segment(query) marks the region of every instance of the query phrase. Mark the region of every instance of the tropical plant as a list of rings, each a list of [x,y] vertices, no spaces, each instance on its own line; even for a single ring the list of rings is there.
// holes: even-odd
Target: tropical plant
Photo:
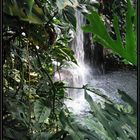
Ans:
[[[125,27],[125,40],[121,37],[119,25],[119,19],[117,15],[114,15],[113,18],[113,24],[116,36],[116,39],[112,39],[112,37],[110,36],[106,26],[101,18],[101,17],[96,11],[92,11],[91,13],[86,15],[87,19],[89,20],[90,24],[83,27],[83,30],[86,32],[92,32],[94,36],[94,40],[101,44],[103,46],[110,49],[114,52],[118,54],[125,59],[135,65],[137,65],[137,51],[136,47],[137,41],[137,21],[136,10],[134,9],[132,4],[130,0],[127,0],[127,9]],[[124,42],[126,43],[123,43]],[[123,45],[124,44],[126,45]]]
[[[68,132],[67,136],[66,134],[66,139],[75,140],[82,140],[86,139],[93,140],[93,139],[100,140],[127,140],[131,139],[135,140],[137,139],[136,130],[137,126],[136,111],[136,102],[128,96],[125,92],[118,90],[119,95],[121,96],[122,101],[123,102],[119,103],[111,99],[107,96],[102,93],[99,89],[96,89],[92,87],[84,86],[84,87],[80,88],[85,90],[85,98],[89,104],[91,109],[91,111],[84,116],[80,117],[79,116],[75,116],[72,112],[70,113],[67,109],[63,110],[60,114],[60,120],[62,124],[63,131]],[[94,95],[102,97],[97,101],[93,101],[91,94],[89,96],[89,91]]]
[[[124,105],[123,103],[121,104],[110,101],[110,102],[105,101],[104,104],[104,106],[102,106],[102,104],[94,102],[93,101],[90,95],[85,91],[85,98],[88,102],[90,105],[92,111],[93,116],[97,118],[97,119],[102,125],[105,130],[104,134],[106,131],[107,133],[103,136],[102,137],[102,139],[108,139],[112,140],[121,139],[125,140],[132,139],[136,139],[136,127],[137,123],[136,118],[136,102],[133,101],[125,92],[118,90],[118,92],[122,97],[123,101],[125,101]],[[98,132],[97,135],[99,135],[101,138],[101,132]],[[100,137],[99,139],[101,139]]]
[[[3,129],[4,139],[40,139],[46,139],[56,133],[60,131],[59,118],[59,114],[63,105],[63,100],[65,92],[64,88],[59,88],[65,83],[58,81],[54,81],[54,73],[60,70],[65,63],[69,61],[76,63],[73,52],[68,46],[71,37],[68,33],[70,28],[74,27],[67,21],[61,19],[58,14],[58,8],[55,7],[56,3],[51,3],[48,1],[27,1],[5,0],[4,3],[3,13],[4,17],[3,34],[4,53],[3,54],[3,77],[4,83],[3,92],[4,90],[3,99],[3,117],[4,125]]]
[[[59,71],[69,61],[77,64],[74,57],[74,53],[68,46],[72,38],[69,33],[70,29],[75,31],[76,25],[76,20],[74,14],[74,9],[80,2],[70,0],[64,1],[59,0],[55,1],[41,0],[26,0],[22,1],[12,0],[5,0],[3,3],[3,17],[4,21],[3,30],[3,86],[3,134],[4,140],[44,140],[68,139],[79,140],[87,138],[94,139],[101,139],[99,135],[102,132],[98,131],[90,134],[85,128],[79,126],[75,121],[75,117],[68,110],[63,102],[66,92],[64,84],[62,81],[54,81],[54,73]],[[108,100],[107,97],[93,90],[91,91]],[[93,103],[85,92],[87,101],[91,104]],[[100,122],[99,128],[103,128],[101,118],[98,122]],[[103,129],[107,138],[110,134]],[[93,122],[99,118],[93,116]],[[92,90],[86,87],[82,87],[86,90]],[[117,110],[118,116],[122,113]],[[135,124],[129,124],[133,126],[135,131]],[[135,121],[135,117],[129,117]],[[111,127],[107,125],[105,129]],[[94,130],[98,130],[95,126]],[[128,132],[132,128],[128,128]],[[130,115],[125,116],[126,118]]]

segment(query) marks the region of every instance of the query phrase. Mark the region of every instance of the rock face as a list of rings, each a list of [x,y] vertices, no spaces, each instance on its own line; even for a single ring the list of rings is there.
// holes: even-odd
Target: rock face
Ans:
[[[93,37],[92,33],[84,33],[84,59],[85,63],[89,65],[92,68],[93,74],[103,74],[105,70],[104,67],[104,52],[103,54],[104,50],[103,48],[100,44],[96,43],[93,43],[93,41],[92,37],[93,39],[92,35]]]

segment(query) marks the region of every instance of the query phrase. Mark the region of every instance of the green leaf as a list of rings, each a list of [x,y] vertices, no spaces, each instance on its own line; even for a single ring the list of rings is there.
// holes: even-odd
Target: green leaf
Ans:
[[[130,1],[131,0],[127,0],[127,6],[126,23],[126,35],[125,40],[126,44],[127,45],[123,46],[123,42],[120,34],[118,20],[119,22],[119,19],[115,14],[113,24],[115,31],[117,39],[115,40],[113,40],[111,36],[108,33],[108,31],[102,20],[100,16],[97,12],[93,11],[89,14],[85,17],[89,20],[90,24],[83,27],[83,30],[86,32],[92,32],[94,36],[94,40],[96,41],[105,47],[111,49],[123,58],[127,60],[133,64],[133,65],[137,65],[137,56],[136,45],[137,41],[136,40],[137,36],[136,31],[136,10],[134,10],[133,6]],[[132,21],[132,18],[134,18],[134,21]]]
[[[136,42],[137,43],[136,39],[135,35],[136,37],[136,34],[135,29],[137,28],[133,29],[133,25],[134,27],[135,25],[134,21],[132,21],[132,18],[136,18],[135,15],[136,17],[135,10],[133,8],[131,3],[130,0],[127,0],[127,6],[128,4],[127,8],[126,21],[126,46],[125,46],[127,51],[126,56],[130,59],[128,60],[132,59],[131,60],[136,63],[135,61],[137,60],[137,58],[135,54],[138,52],[136,52],[137,46]]]
[[[103,100],[98,103],[94,101],[93,101],[91,96],[85,91],[85,98],[88,102],[90,104],[91,110],[94,112],[92,113],[95,119],[96,117],[97,119],[103,126],[107,132],[108,134],[104,136],[107,136],[107,138],[115,139],[120,138],[124,140],[126,140],[130,138],[136,139],[136,113],[133,113],[132,111],[132,107],[134,110],[136,103],[132,102],[134,101],[127,95],[122,93],[123,95],[122,99],[128,104],[124,103],[120,103],[122,104],[115,102],[108,102],[104,101],[104,103],[103,108],[99,103],[101,102],[102,104]],[[94,130],[97,130],[99,128],[94,128]],[[134,104],[135,105],[131,107],[132,104]],[[98,134],[100,133],[99,131]],[[101,92],[100,93],[101,95]]]
[[[41,100],[37,100],[34,104],[34,111],[36,120],[40,123],[44,123],[44,122],[49,116],[50,115],[51,109],[46,106]]]
[[[20,140],[20,139],[24,140],[28,140],[29,139],[25,136],[27,135],[26,132],[22,131],[23,132],[17,131],[14,129],[10,128],[6,126],[7,127],[2,128],[4,129],[4,137],[6,137],[6,140],[9,139],[15,139],[16,137],[16,140]]]
[[[113,131],[112,130],[110,126],[108,121],[103,114],[102,111],[98,106],[92,99],[92,97],[88,94],[86,90],[85,91],[85,98],[89,104],[91,108],[91,109],[102,124],[107,131],[109,136],[112,140],[116,140],[115,137],[115,132]]]
[[[62,10],[62,14],[65,21],[71,23],[73,26],[75,30],[76,28],[76,22],[75,11],[72,7],[68,6],[66,8]]]
[[[27,0],[27,4],[29,8],[29,15],[31,12],[33,7],[34,1],[35,0]]]
[[[68,117],[66,114],[67,113],[62,110],[60,113],[59,117],[60,119],[60,123],[61,121],[64,130],[69,132],[69,133],[73,139],[74,140],[79,140],[83,139],[83,136],[78,129],[78,127],[76,126],[77,125],[73,123],[75,122],[70,121],[69,115]]]
[[[116,48],[118,52],[119,50],[119,54],[122,55],[123,55],[124,50],[123,45],[122,39],[120,35],[119,24],[118,25],[119,21],[119,18],[115,15],[114,14],[114,19],[113,23],[116,35],[117,39],[116,41],[117,43],[117,47]]]
[[[22,1],[10,0],[6,0],[8,1],[4,1],[3,5],[4,9],[3,7],[4,14],[5,13],[12,16],[18,16],[21,20],[26,21],[30,23],[39,24],[43,24],[47,21],[45,21],[45,16],[41,8],[40,8],[36,5],[34,4],[34,0],[28,0],[21,2]]]
[[[128,95],[123,91],[119,90],[118,91],[118,92],[121,96],[122,100],[123,100],[128,103],[134,108],[134,112],[136,113],[137,107],[137,103]]]

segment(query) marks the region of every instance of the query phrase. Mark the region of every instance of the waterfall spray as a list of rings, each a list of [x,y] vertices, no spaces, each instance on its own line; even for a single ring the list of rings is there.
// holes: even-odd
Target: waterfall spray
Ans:
[[[84,59],[84,35],[82,30],[81,27],[84,23],[84,18],[82,14],[78,11],[76,11],[77,26],[76,30],[75,37],[72,42],[71,47],[74,52],[76,60],[77,60],[78,65],[72,64],[70,68],[68,68],[68,70],[72,75],[72,79],[71,78],[68,82],[68,83],[72,83],[73,84],[69,86],[77,87],[81,87],[89,82],[88,81],[88,80],[90,76],[90,70],[89,66],[85,64]],[[75,89],[73,90],[68,90],[68,97],[72,99],[74,101],[65,100],[65,104],[72,109],[73,112],[79,113],[86,101],[85,102],[84,95],[84,90],[79,89]],[[72,82],[70,81],[72,80]]]
[[[95,88],[99,89],[105,94],[111,98],[115,99],[116,100],[120,98],[118,97],[117,96],[117,89],[122,89],[123,91],[127,91],[131,96],[131,93],[136,93],[136,91],[132,91],[137,88],[130,89],[135,86],[136,86],[136,79],[132,77],[129,81],[132,86],[127,86],[128,84],[127,76],[123,73],[114,73],[103,75],[99,75],[94,73],[94,78],[92,72],[93,71],[95,70],[92,66],[92,70],[89,68],[91,67],[86,64],[85,63],[84,59],[85,61],[84,55],[85,57],[84,46],[84,36],[81,27],[85,22],[83,15],[78,11],[76,11],[77,26],[75,36],[72,42],[71,47],[74,52],[78,65],[69,62],[70,66],[66,68],[63,68],[60,74],[61,76],[61,80],[65,82],[68,87],[82,87],[82,86],[87,84],[91,85]],[[65,99],[64,102],[69,109],[71,111],[75,114],[83,114],[88,111],[90,110],[89,105],[86,101],[84,97],[84,90],[80,89],[75,89],[71,88],[67,90],[68,94],[67,97],[72,99],[73,100]],[[98,97],[93,93],[88,92],[94,100],[96,100],[100,98]],[[54,75],[58,78],[55,79],[59,79],[59,74],[57,73]],[[130,75],[128,73],[129,77],[130,79]],[[132,83],[130,82],[133,81]]]

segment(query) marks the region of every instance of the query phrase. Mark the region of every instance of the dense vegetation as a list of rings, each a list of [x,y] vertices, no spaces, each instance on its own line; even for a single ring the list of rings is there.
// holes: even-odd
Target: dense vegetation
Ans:
[[[136,103],[127,94],[122,91],[118,90],[124,103],[120,104],[113,101],[106,96],[102,94],[102,92],[92,87],[81,85],[80,89],[85,91],[85,98],[90,105],[91,109],[91,116],[86,121],[87,128],[82,127],[81,122],[77,122],[73,113],[69,112],[63,101],[66,98],[67,94],[65,83],[61,81],[55,81],[54,76],[55,72],[58,72],[70,62],[77,64],[74,53],[69,46],[73,38],[72,34],[76,29],[76,24],[75,11],[78,10],[89,20],[90,24],[83,27],[84,31],[92,32],[95,40],[103,46],[111,49],[121,57],[133,65],[137,65],[136,40],[136,10],[130,0],[124,3],[122,1],[122,7],[126,5],[124,16],[121,21],[125,22],[125,27],[119,27],[123,24],[118,22],[120,15],[116,12],[117,6],[117,2],[114,0],[111,7],[116,6],[116,9],[111,9],[111,24],[106,26],[107,17],[101,10],[101,6],[109,6],[104,1],[94,2],[86,0],[67,0],[63,1],[59,0],[54,1],[52,0],[4,0],[3,4],[3,76],[4,87],[3,88],[3,128],[4,140],[63,140],[82,140],[87,139],[94,140],[100,140],[104,139],[109,140],[136,140]],[[88,93],[90,91],[97,95],[102,97],[102,100],[98,102],[93,102],[92,99]],[[88,131],[88,125],[92,124],[92,130]],[[112,34],[115,34],[116,38],[111,38]],[[100,18],[104,16],[104,21]]]

